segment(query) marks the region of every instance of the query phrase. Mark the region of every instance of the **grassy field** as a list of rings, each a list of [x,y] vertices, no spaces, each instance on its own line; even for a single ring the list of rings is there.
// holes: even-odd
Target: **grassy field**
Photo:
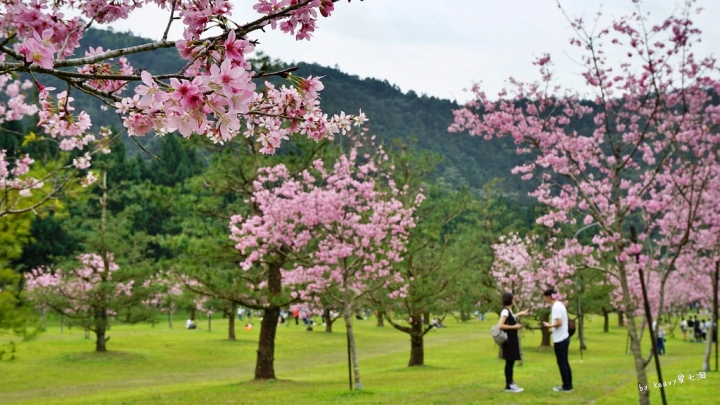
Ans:
[[[17,360],[0,362],[0,404],[330,404],[628,404],[637,403],[637,387],[630,355],[625,354],[626,331],[614,326],[609,333],[603,333],[599,317],[589,323],[584,361],[580,362],[577,339],[572,340],[570,355],[575,391],[569,394],[554,393],[551,388],[560,380],[552,349],[539,349],[540,333],[526,332],[523,337],[524,365],[515,368],[515,381],[526,390],[518,394],[504,393],[503,361],[497,358],[497,350],[489,334],[491,320],[458,323],[449,319],[447,328],[430,332],[426,339],[426,367],[406,368],[409,357],[409,337],[388,327],[377,328],[374,320],[356,321],[358,349],[364,391],[348,390],[346,339],[341,322],[336,322],[336,333],[328,334],[321,331],[308,332],[301,326],[281,326],[278,331],[275,364],[278,381],[252,382],[258,329],[246,331],[238,327],[238,341],[227,341],[227,320],[214,320],[210,333],[202,320],[197,331],[185,330],[178,322],[172,330],[165,324],[156,325],[112,326],[107,353],[94,354],[94,340],[85,340],[83,331],[75,329],[61,333],[55,324],[36,340],[18,345]],[[705,380],[689,381],[686,377],[700,370],[704,345],[685,342],[678,336],[667,340],[668,356],[661,356],[664,380],[674,380],[680,373],[686,376],[685,383],[666,387],[669,404],[716,404],[720,395],[719,373],[708,373]],[[659,389],[650,387],[652,403],[661,403]],[[652,372],[649,382],[659,381]]]

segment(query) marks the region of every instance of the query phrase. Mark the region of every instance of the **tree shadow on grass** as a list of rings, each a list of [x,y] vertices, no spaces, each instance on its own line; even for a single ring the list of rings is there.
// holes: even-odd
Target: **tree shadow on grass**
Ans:
[[[337,393],[334,397],[338,399],[351,398],[355,397],[364,396],[374,395],[374,392],[363,389],[364,390],[358,390],[348,391]]]
[[[99,352],[80,352],[68,353],[59,357],[60,362],[85,363],[115,363],[141,361],[147,359],[146,355],[134,352],[113,350],[115,351]]]
[[[257,345],[257,339],[242,339],[236,338],[235,340],[231,340],[226,338],[222,339],[219,339],[220,342],[224,342],[230,344],[252,344]]]
[[[274,379],[260,380],[250,379],[230,384],[230,386],[250,386],[262,388],[286,387],[290,388],[294,386],[306,386],[312,383],[283,379]]]
[[[429,365],[424,365],[420,366],[407,367],[409,366],[394,368],[396,369],[389,369],[382,372],[389,372],[393,373],[398,372],[414,373],[429,372],[435,371],[448,370],[450,367],[444,367]]]

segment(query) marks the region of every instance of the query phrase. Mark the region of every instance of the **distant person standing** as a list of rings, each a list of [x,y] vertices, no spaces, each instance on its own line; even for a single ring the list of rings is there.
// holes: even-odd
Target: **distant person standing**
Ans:
[[[507,339],[502,345],[502,349],[503,357],[506,361],[505,370],[505,375],[506,383],[505,392],[521,393],[524,389],[517,386],[514,381],[513,376],[514,365],[515,361],[521,360],[518,334],[518,330],[522,328],[521,324],[517,322],[517,316],[525,315],[528,311],[523,311],[513,314],[514,296],[511,292],[505,292],[502,296],[502,301],[504,307],[500,314],[500,318],[498,324],[499,329],[505,331],[507,335]]]
[[[543,327],[552,328],[552,333],[555,353],[562,380],[562,385],[553,388],[553,391],[569,393],[573,391],[572,374],[568,359],[568,352],[570,340],[568,329],[568,317],[566,308],[557,298],[557,291],[551,288],[543,293],[545,302],[552,305],[551,314],[551,323],[543,322]]]
[[[652,328],[656,338],[656,346],[657,354],[660,355],[666,354],[665,347],[665,329],[655,320],[652,324]]]
[[[683,341],[685,341],[687,336],[687,332],[688,324],[684,317],[682,317],[682,319],[680,323],[680,326],[683,337]]]
[[[299,308],[296,304],[291,310],[292,310],[292,314],[295,321],[295,325],[298,325],[299,323],[299,315],[300,313]]]
[[[700,322],[697,317],[698,316],[694,316],[694,331],[695,341],[697,342],[701,342],[702,338],[701,333],[701,326]]]
[[[665,340],[665,328],[661,325],[658,326],[657,337],[657,350],[659,355],[666,355]]]
[[[695,337],[694,330],[694,322],[692,316],[689,316],[687,323],[689,332],[689,339],[691,342],[694,341],[694,335]]]

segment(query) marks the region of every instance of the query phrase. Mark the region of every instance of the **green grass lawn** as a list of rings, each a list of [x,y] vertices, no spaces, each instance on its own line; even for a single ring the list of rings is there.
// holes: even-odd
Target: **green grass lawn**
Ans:
[[[631,355],[625,355],[626,333],[624,328],[612,327],[610,333],[603,333],[600,317],[590,321],[586,333],[589,350],[584,352],[584,361],[580,362],[577,338],[572,340],[570,355],[575,391],[569,394],[554,393],[551,388],[561,382],[552,349],[539,347],[540,332],[526,332],[523,337],[524,365],[515,367],[515,381],[526,390],[518,394],[504,393],[504,361],[497,358],[497,350],[488,331],[496,318],[486,321],[446,322],[447,328],[433,331],[426,336],[425,367],[408,368],[409,337],[389,327],[377,328],[374,320],[355,321],[364,391],[349,391],[346,340],[341,320],[335,323],[336,333],[328,334],[318,329],[309,333],[301,326],[278,327],[275,368],[278,381],[252,382],[259,329],[237,331],[238,341],[227,341],[227,320],[214,320],[211,333],[201,320],[198,331],[185,330],[180,322],[171,330],[166,324],[125,326],[116,324],[109,333],[108,353],[94,353],[94,339],[85,340],[83,330],[73,329],[60,334],[58,325],[52,325],[37,340],[19,344],[16,360],[0,362],[0,404],[355,404],[637,404],[637,387]],[[696,375],[700,370],[705,345],[685,342],[679,337],[667,339],[668,356],[661,356],[664,380],[674,380],[679,374]],[[665,387],[669,404],[715,404],[720,402],[719,373],[710,372],[706,379]],[[650,387],[652,403],[661,403],[659,389]],[[649,378],[651,384],[657,379],[653,371]]]

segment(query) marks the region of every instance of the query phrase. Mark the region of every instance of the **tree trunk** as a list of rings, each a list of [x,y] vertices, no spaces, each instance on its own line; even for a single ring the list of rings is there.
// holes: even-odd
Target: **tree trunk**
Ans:
[[[105,331],[103,330],[101,331],[96,331],[96,352],[107,352],[106,343]]]
[[[233,302],[231,305],[231,311],[230,315],[228,319],[229,320],[228,325],[228,340],[232,341],[236,340],[235,327],[235,322],[237,310],[237,303]]]
[[[94,320],[94,331],[96,335],[96,352],[106,352],[107,350],[106,346],[107,338],[106,340],[107,320],[107,311],[103,308],[99,309],[95,309]]]
[[[649,389],[645,361],[641,348],[641,338],[639,337],[634,315],[634,304],[629,289],[627,274],[624,262],[619,262],[618,267],[618,276],[623,294],[623,299],[628,332],[630,337],[630,349],[633,355],[638,386],[639,400],[639,405],[650,405],[649,394]],[[622,252],[622,248],[617,250]]]
[[[622,311],[618,311],[618,326],[620,327],[624,327],[625,325],[624,318],[624,314]]]
[[[714,275],[711,271],[711,282],[713,294],[712,311],[711,315],[710,328],[706,332],[707,339],[706,342],[706,348],[704,360],[702,368],[703,371],[710,371],[710,359],[712,350],[712,346],[715,336],[716,326],[718,319],[718,278],[720,271],[720,262],[716,262],[716,267]],[[720,341],[720,339],[714,343],[717,345]],[[717,358],[716,360],[716,367],[717,365]]]
[[[270,306],[264,309],[257,354],[255,373],[255,380],[275,379],[274,368],[274,349],[277,326],[277,322],[280,312],[280,307],[272,304],[277,296],[281,293],[282,287],[282,276],[280,270],[283,263],[279,262],[277,263],[270,263],[268,267],[268,295]]]
[[[328,333],[332,333],[332,326],[334,321],[331,316],[331,312],[329,308],[324,308],[323,311],[323,318],[325,322],[325,332]]]
[[[273,306],[264,310],[263,318],[261,323],[261,327],[257,354],[257,358],[255,372],[255,380],[262,380],[275,379],[274,368],[274,353],[275,339],[277,327],[277,321],[281,308]]]
[[[343,317],[346,327],[353,369],[354,381],[354,388],[357,390],[362,390],[362,386],[358,360],[356,351],[356,347],[352,322],[353,313],[352,312],[352,306],[348,295],[351,293],[348,288],[345,293],[345,301],[343,311]]]
[[[547,347],[551,346],[551,332],[550,328],[546,328],[545,326],[541,327],[541,347]],[[549,314],[548,314],[544,316],[543,315],[542,321],[549,322]]]
[[[602,308],[604,320],[603,328],[603,332],[608,333],[609,331],[609,313],[604,307]]]
[[[587,350],[587,347],[585,343],[584,336],[584,315],[580,314],[578,317],[577,326],[578,335],[582,351],[583,350]]]
[[[706,332],[707,339],[706,340],[706,345],[703,363],[702,367],[702,371],[710,371],[710,359],[712,351],[713,339],[713,329],[711,324],[711,328]]]
[[[385,311],[382,311],[378,310],[377,313],[377,327],[384,327],[384,319]]]
[[[411,353],[408,367],[420,366],[424,366],[424,347],[423,324],[420,318],[420,313],[413,315],[412,319],[410,336],[411,340]]]

